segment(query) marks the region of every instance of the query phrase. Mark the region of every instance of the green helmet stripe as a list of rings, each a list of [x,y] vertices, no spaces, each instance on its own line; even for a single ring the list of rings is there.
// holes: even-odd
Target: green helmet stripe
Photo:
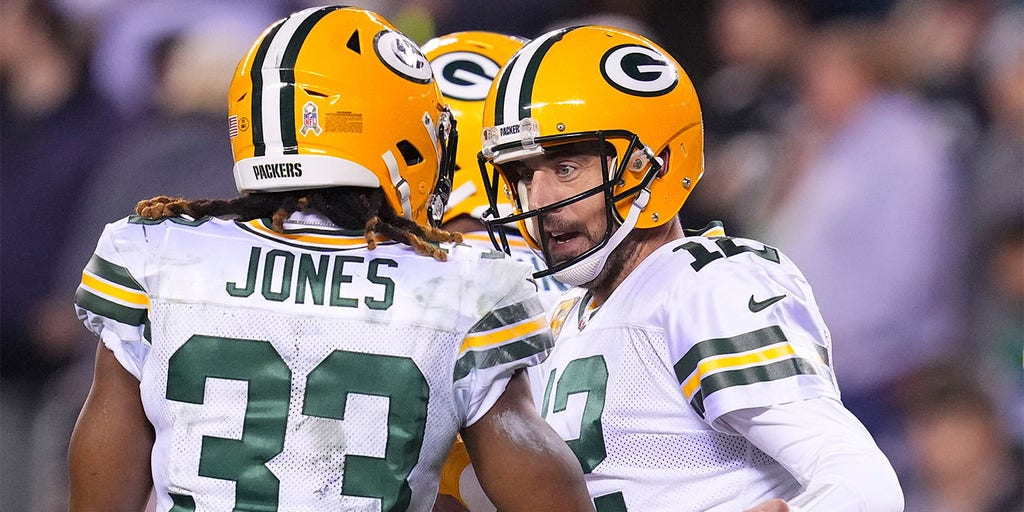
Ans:
[[[295,105],[294,100],[295,93],[294,88],[295,80],[294,69],[299,52],[308,35],[317,22],[331,12],[341,8],[340,6],[330,6],[321,9],[311,14],[303,20],[290,39],[281,58],[280,68],[280,78],[283,85],[280,90],[280,113],[282,145],[284,154],[298,154],[298,144],[294,120]]]
[[[517,58],[508,65],[500,81],[495,109],[495,124],[500,125],[530,117],[531,113],[530,105],[537,72],[544,57],[554,44],[561,40],[564,35],[578,27],[570,27],[550,32],[529,43],[517,54]]]

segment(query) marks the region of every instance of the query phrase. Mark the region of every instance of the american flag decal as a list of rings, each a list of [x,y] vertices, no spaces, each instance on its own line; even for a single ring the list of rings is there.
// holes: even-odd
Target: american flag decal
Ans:
[[[230,115],[228,121],[229,137],[232,139],[238,136],[239,132],[239,124],[237,115]]]

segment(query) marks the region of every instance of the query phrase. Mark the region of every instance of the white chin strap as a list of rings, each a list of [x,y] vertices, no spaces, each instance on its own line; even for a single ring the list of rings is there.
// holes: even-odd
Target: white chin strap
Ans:
[[[591,282],[598,277],[604,267],[607,260],[610,255],[634,228],[641,212],[646,206],[650,197],[650,191],[646,189],[640,191],[632,204],[627,216],[619,227],[612,235],[604,247],[576,263],[562,270],[552,274],[553,278],[567,285],[579,287]]]

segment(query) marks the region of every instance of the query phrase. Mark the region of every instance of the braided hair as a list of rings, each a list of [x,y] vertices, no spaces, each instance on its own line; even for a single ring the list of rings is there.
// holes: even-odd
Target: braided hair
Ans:
[[[379,237],[400,242],[410,246],[419,254],[432,257],[439,261],[447,261],[447,253],[436,245],[445,242],[461,243],[462,235],[419,224],[396,214],[381,189],[358,187],[335,187],[279,192],[252,193],[229,200],[209,199],[188,200],[181,198],[162,196],[140,201],[136,207],[136,213],[145,218],[156,220],[185,214],[195,218],[206,216],[232,216],[241,221],[268,218],[272,219],[272,230],[284,233],[284,221],[294,212],[312,209],[322,214],[339,227],[354,230],[363,229],[369,250],[375,249]]]

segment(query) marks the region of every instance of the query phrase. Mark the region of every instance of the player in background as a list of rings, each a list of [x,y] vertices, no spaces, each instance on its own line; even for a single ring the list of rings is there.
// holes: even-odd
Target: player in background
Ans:
[[[517,225],[527,242],[543,256],[547,267],[535,277],[551,276],[574,287],[555,308],[550,320],[557,340],[551,354],[538,368],[546,383],[533,389],[537,408],[575,452],[598,511],[697,511],[776,510],[787,505],[797,511],[902,511],[903,494],[892,467],[859,421],[843,407],[831,366],[831,340],[808,284],[794,264],[779,250],[754,240],[727,237],[719,225],[697,234],[684,234],[677,214],[704,171],[703,134],[700,108],[694,86],[676,61],[648,39],[622,30],[595,25],[553,30],[522,47],[496,77],[485,104],[481,169],[493,205],[504,197],[513,201],[514,213],[488,221],[495,228]]]
[[[527,267],[494,253],[452,243],[460,238],[437,228],[448,192],[457,134],[420,49],[384,19],[370,11],[336,6],[307,8],[269,26],[235,70],[229,97],[229,133],[235,158],[234,177],[241,196],[231,200],[157,199],[140,203],[139,214],[107,225],[75,296],[79,317],[99,336],[94,383],[75,429],[70,450],[72,512],[141,510],[152,488],[160,511],[430,510],[436,498],[440,466],[460,432],[491,496],[506,510],[593,510],[578,465],[566,446],[535,412],[522,369],[541,361],[550,349],[551,335]]]
[[[448,231],[462,233],[464,243],[489,249],[494,247],[483,222],[483,216],[490,207],[485,193],[477,159],[480,148],[484,99],[497,72],[527,41],[517,37],[486,31],[467,31],[443,35],[427,42],[422,49],[432,67],[440,90],[460,127],[460,133],[465,135],[460,141],[456,156],[452,189],[443,218],[442,228]],[[537,272],[543,268],[543,262],[528,246],[515,229],[507,231],[512,258],[531,264]],[[537,280],[538,291],[546,308],[552,306],[569,287],[551,278]],[[499,201],[498,206],[505,215],[511,211],[511,202]]]
[[[482,220],[490,206],[484,188],[477,158],[480,148],[484,101],[493,79],[501,67],[526,41],[517,37],[486,31],[467,31],[444,35],[428,41],[422,49],[432,68],[440,91],[457,121],[462,134],[456,154],[452,189],[442,221],[442,229],[461,233],[465,244],[489,250],[495,248]],[[458,439],[443,467],[438,508],[446,501],[455,500],[460,507],[467,503],[474,510],[494,510],[473,473],[468,454],[462,441]],[[544,264],[515,231],[508,234],[509,245],[513,259],[530,264],[535,271],[541,270]],[[535,281],[545,310],[553,306],[567,286],[549,277]],[[511,212],[511,202],[504,201],[497,204],[506,213]]]

